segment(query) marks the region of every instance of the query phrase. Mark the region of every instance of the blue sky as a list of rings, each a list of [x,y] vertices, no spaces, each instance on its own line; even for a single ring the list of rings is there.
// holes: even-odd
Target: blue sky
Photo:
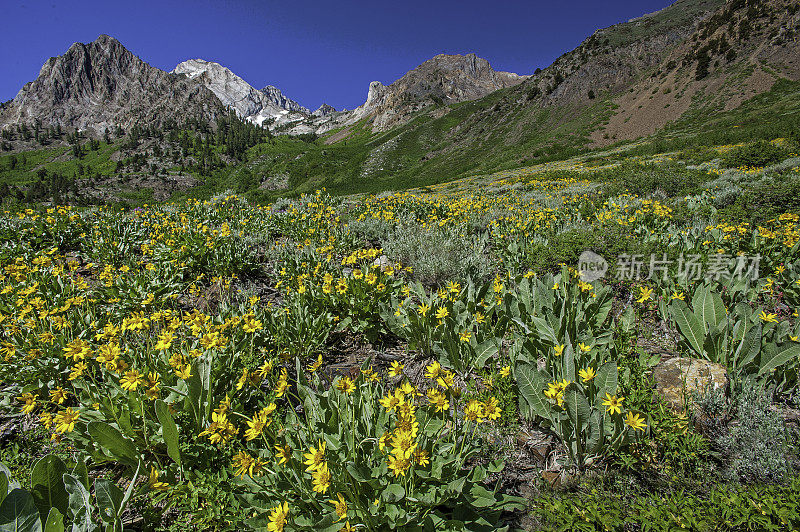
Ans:
[[[4,0],[0,18],[0,102],[13,98],[24,83],[33,80],[48,57],[62,54],[74,42],[92,42],[101,33],[109,34],[151,65],[168,71],[185,59],[201,58],[222,63],[258,89],[269,83],[278,87],[288,96],[315,110],[323,101],[339,109],[356,107],[365,100],[369,82],[375,79],[387,84],[437,53],[474,53],[489,60],[494,68],[525,74],[549,65],[556,57],[576,46],[596,29],[666,7],[670,0],[644,0],[492,1],[417,1],[393,2],[340,0],[332,3],[304,0],[263,1],[233,0],[154,1],[142,0],[120,2],[67,0],[33,1]]]

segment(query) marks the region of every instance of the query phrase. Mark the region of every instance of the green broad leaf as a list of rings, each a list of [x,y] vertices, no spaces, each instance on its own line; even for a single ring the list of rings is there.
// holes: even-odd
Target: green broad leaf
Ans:
[[[476,465],[469,473],[469,477],[470,482],[475,483],[479,483],[483,481],[488,475],[486,468],[480,465]]]
[[[602,410],[596,409],[591,414],[589,418],[588,429],[589,434],[585,448],[586,452],[591,453],[595,453],[602,450],[602,445],[605,439],[604,437],[601,414]]]
[[[299,396],[303,403],[304,410],[313,423],[322,423],[324,419],[324,413],[318,395],[311,390],[308,386],[298,383],[297,388]]]
[[[580,428],[584,426],[588,423],[590,412],[590,406],[585,396],[576,383],[572,382],[567,387],[564,392],[564,404],[565,410],[570,420],[576,428],[576,435],[580,434]]]
[[[111,453],[114,458],[127,465],[133,467],[137,465],[139,460],[136,445],[130,440],[124,437],[121,432],[112,426],[104,422],[98,421],[93,421],[88,424],[88,431],[94,442]]]
[[[337,532],[343,528],[345,523],[341,521],[335,511],[331,511],[318,520],[313,525],[313,530],[323,532]]]
[[[348,472],[353,479],[359,482],[369,482],[372,478],[370,471],[363,464],[357,465],[352,462],[348,462],[345,467]]]
[[[68,506],[69,499],[63,479],[63,475],[68,472],[66,466],[60,458],[54,455],[47,455],[35,463],[31,475],[31,493],[42,521],[46,520],[51,508],[57,508],[62,514],[66,514]]]
[[[609,298],[598,308],[593,317],[594,321],[599,328],[605,322],[613,306],[613,302],[611,298]],[[626,308],[632,308],[631,306]]]
[[[339,437],[329,434],[325,434],[324,439],[326,443],[327,448],[333,451],[337,451],[342,448],[342,443]]]
[[[706,358],[703,348],[705,340],[705,329],[693,312],[690,311],[685,303],[677,299],[672,302],[672,314],[678,327],[679,332],[686,340],[691,348],[702,358]]]
[[[132,425],[130,416],[132,411],[138,411],[135,407],[134,409],[124,409],[117,417],[119,426],[124,435],[130,438],[135,438],[136,434],[134,430]]]
[[[545,319],[537,316],[531,316],[530,320],[533,325],[538,336],[547,343],[551,345],[555,345],[559,344],[557,336],[553,328]]]
[[[397,484],[390,484],[383,490],[382,495],[383,500],[387,502],[396,502],[402,500],[405,495],[405,490],[401,485]]]
[[[192,364],[191,375],[187,382],[187,398],[190,406],[195,415],[195,420],[198,426],[204,428],[209,417],[210,407],[210,403],[208,398],[210,382],[210,362],[204,355],[195,359]]]
[[[493,338],[489,338],[475,347],[475,356],[474,369],[482,369],[485,365],[487,361],[499,351],[497,339]]]
[[[264,511],[270,508],[270,502],[266,501],[260,493],[252,493],[245,492],[241,493],[236,493],[234,496],[242,508],[247,509],[252,509]]]
[[[8,487],[7,485],[8,490],[12,490],[21,487],[19,483],[15,480],[14,480],[13,476],[7,466],[0,461],[0,472],[4,473],[8,481]],[[3,496],[7,495],[8,491],[2,494]]]
[[[118,516],[120,517],[124,511],[133,494],[134,488],[139,477],[143,464],[141,460],[137,463],[137,468],[125,492],[122,500],[120,504],[120,508]]]
[[[742,320],[736,322],[733,326],[730,342],[728,348],[730,352],[729,360],[726,360],[726,364],[730,367],[736,367],[736,364],[740,358],[741,353],[743,349],[748,329],[746,321]]]
[[[759,322],[749,328],[742,344],[741,350],[736,356],[734,363],[734,368],[746,368],[756,360],[761,351],[762,338],[763,332],[762,324]]]
[[[0,507],[0,532],[42,532],[42,527],[39,512],[36,506],[33,496],[27,491],[18,488],[12,490],[4,499]]]
[[[550,377],[544,372],[537,369],[535,362],[531,364],[527,363],[521,363],[517,364],[514,371],[519,392],[519,403],[520,413],[529,420],[534,420],[537,415],[547,420],[551,420],[551,408],[544,395],[544,391],[547,387]]]
[[[444,467],[455,459],[455,457],[450,458],[434,457],[431,464],[430,475],[433,478],[437,480],[442,480]]]
[[[470,487],[471,502],[475,507],[482,508],[487,508],[493,506],[496,501],[495,494],[489,491],[481,485],[475,484]]]
[[[505,462],[501,459],[497,459],[489,463],[486,469],[488,473],[499,473],[503,470],[505,466]]]
[[[436,435],[445,425],[445,421],[441,418],[430,417],[424,425],[423,434],[429,437]]]
[[[162,426],[162,433],[167,449],[167,455],[181,467],[181,458],[179,448],[179,438],[177,426],[167,404],[163,401],[159,399],[155,402],[155,411],[158,419]]]
[[[85,488],[80,480],[71,474],[65,474],[63,480],[69,495],[69,510],[73,523],[73,530],[82,532],[93,530],[93,525],[91,520],[92,508],[89,490]]]
[[[417,491],[410,495],[406,495],[406,499],[412,502],[420,504],[426,507],[432,507],[440,504],[440,499],[438,495],[437,490],[434,486],[422,484],[426,487],[425,491]]]
[[[706,285],[699,285],[695,290],[691,303],[691,307],[695,313],[698,320],[705,320],[705,316],[703,314],[704,302],[708,293],[709,287]]]
[[[609,361],[602,365],[598,368],[594,379],[595,387],[597,390],[597,395],[595,398],[596,405],[600,405],[606,393],[615,396],[618,385],[618,369],[616,361]]]
[[[622,331],[626,333],[630,333],[633,329],[635,322],[635,314],[633,306],[627,306],[623,312],[620,318],[620,323]]]
[[[727,322],[722,322],[721,326],[716,326],[710,327],[706,335],[704,345],[704,349],[711,361],[727,365],[726,363],[724,351],[725,351],[725,343],[727,339]]]
[[[9,492],[9,481],[8,477],[5,472],[0,471],[0,504],[2,504],[2,501]]]
[[[562,377],[570,381],[575,381],[576,370],[575,367],[575,353],[568,336],[567,338],[567,342],[561,357],[562,367]]]
[[[243,521],[244,524],[251,529],[261,531],[266,530],[270,522],[269,515],[266,511],[260,515],[248,518]],[[294,520],[297,525],[311,527],[313,523],[306,518],[302,518],[302,520],[295,518]]]
[[[462,493],[465,483],[466,485],[466,476],[461,476],[451,481],[447,485],[447,491],[456,494]]]
[[[702,299],[701,302],[701,307],[694,305],[695,313],[700,312],[705,332],[707,333],[714,328],[718,327],[725,319],[727,313],[723,301],[719,295],[708,287],[701,292]]]
[[[56,508],[52,508],[49,513],[43,528],[43,532],[64,532],[65,529],[64,524],[64,517],[60,511]]]
[[[121,505],[124,495],[122,491],[109,479],[99,479],[95,481],[95,495],[101,519],[106,523],[115,524],[121,514]]]
[[[776,350],[773,355],[766,353],[763,354],[758,374],[759,377],[765,376],[782,365],[794,360],[795,361],[800,360],[800,343],[793,342],[790,346]]]
[[[389,528],[394,529],[398,528],[399,520],[400,522],[407,513],[398,506],[399,505],[389,503],[384,505],[382,509],[388,519]]]
[[[88,470],[86,465],[86,461],[89,457],[82,456],[77,459],[76,465],[72,472],[72,475],[81,481],[85,488],[89,490],[89,485]]]

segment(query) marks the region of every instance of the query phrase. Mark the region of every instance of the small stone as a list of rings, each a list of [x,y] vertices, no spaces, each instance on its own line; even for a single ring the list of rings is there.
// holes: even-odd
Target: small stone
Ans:
[[[556,489],[560,486],[561,482],[561,473],[554,471],[542,471],[542,477],[549,485],[552,489]]]
[[[391,267],[391,263],[386,255],[382,255],[373,261],[373,265],[380,268],[381,272],[385,272]]]

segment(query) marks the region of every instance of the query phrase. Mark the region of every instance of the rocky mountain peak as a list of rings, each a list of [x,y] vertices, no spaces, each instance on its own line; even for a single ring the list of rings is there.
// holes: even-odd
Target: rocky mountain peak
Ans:
[[[311,114],[310,110],[304,107],[295,101],[287,97],[276,87],[271,85],[268,85],[261,89],[261,93],[265,95],[269,100],[279,107],[285,110],[307,114]]]
[[[325,103],[323,103],[317,110],[312,113],[315,116],[320,117],[324,117],[337,112],[335,108]]]
[[[370,83],[366,102],[352,112],[351,123],[369,116],[373,118],[373,128],[383,130],[408,121],[414,113],[426,107],[448,103],[453,103],[480,98],[496,90],[517,85],[529,77],[507,72],[495,71],[487,60],[470,53],[465,55],[439,54],[421,64],[387,87],[377,80]]]
[[[26,84],[0,116],[0,125],[8,123],[31,123],[38,120],[42,124],[99,131],[115,126],[127,127],[134,124],[160,122],[176,115],[189,115],[210,119],[222,110],[219,100],[201,85],[174,77],[146,63],[129,51],[117,40],[107,35],[101,35],[89,44],[75,43],[62,55],[48,59],[42,67],[36,80]]]
[[[179,63],[171,73],[184,75],[203,84],[215,94],[225,106],[234,110],[238,116],[245,117],[257,114],[264,106],[263,98],[260,92],[255,89],[229,69],[218,63],[199,59],[192,59]]]
[[[306,115],[310,115],[311,111],[287,97],[276,87],[269,85],[259,91],[229,69],[218,63],[199,59],[193,59],[182,62],[173,69],[173,73],[183,75],[204,85],[215,94],[226,107],[234,110],[239,117],[249,120],[260,125],[266,122],[273,124],[302,119]]]

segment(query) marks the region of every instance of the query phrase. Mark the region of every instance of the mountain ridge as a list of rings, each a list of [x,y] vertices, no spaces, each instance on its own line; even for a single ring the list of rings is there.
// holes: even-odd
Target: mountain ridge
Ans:
[[[148,64],[128,50],[116,38],[103,34],[91,43],[73,43],[64,55],[52,57],[45,62],[35,80],[25,84],[9,105],[0,112],[0,124],[30,123],[38,121],[43,124],[84,130],[91,129],[100,134],[106,129],[117,126],[129,127],[150,117],[150,121],[160,123],[177,112],[200,119],[211,120],[224,111],[218,99],[205,87],[169,74]]]
[[[310,110],[284,95],[277,87],[269,84],[259,91],[228,68],[218,63],[199,59],[191,59],[178,64],[171,73],[183,75],[204,85],[216,95],[225,106],[233,109],[239,117],[260,125],[264,123],[278,125],[288,122],[301,120],[311,114]]]
[[[287,140],[268,139],[269,134],[232,125],[228,117],[219,132],[214,126],[190,125],[195,152],[182,147],[180,157],[174,144],[157,148],[158,141],[148,141],[153,153],[172,153],[166,162],[151,153],[145,156],[149,168],[168,168],[176,163],[220,172],[217,183],[243,181],[248,186],[264,185],[264,190],[300,192],[323,186],[342,192],[421,186],[461,177],[534,164],[652,135],[661,140],[700,131],[704,123],[730,124],[731,111],[778,86],[778,92],[757,105],[781,104],[774,109],[793,109],[784,99],[794,97],[793,81],[800,80],[800,6],[791,0],[678,0],[663,10],[598,30],[543,69],[525,76],[494,71],[486,60],[473,55],[436,55],[388,85],[371,82],[364,104],[349,112],[322,107],[313,113],[297,113],[281,108],[290,119],[260,122]],[[230,113],[220,99],[202,83],[174,75],[199,95],[209,95],[219,112]],[[21,131],[3,141],[13,151],[36,145],[21,142]],[[753,116],[782,118],[756,106],[745,106]],[[0,119],[19,112],[12,104],[0,108]],[[244,83],[245,95],[267,93]],[[227,104],[247,103],[245,98],[232,98]],[[209,136],[217,138],[217,150],[209,146]],[[721,132],[718,138],[739,138]]]

